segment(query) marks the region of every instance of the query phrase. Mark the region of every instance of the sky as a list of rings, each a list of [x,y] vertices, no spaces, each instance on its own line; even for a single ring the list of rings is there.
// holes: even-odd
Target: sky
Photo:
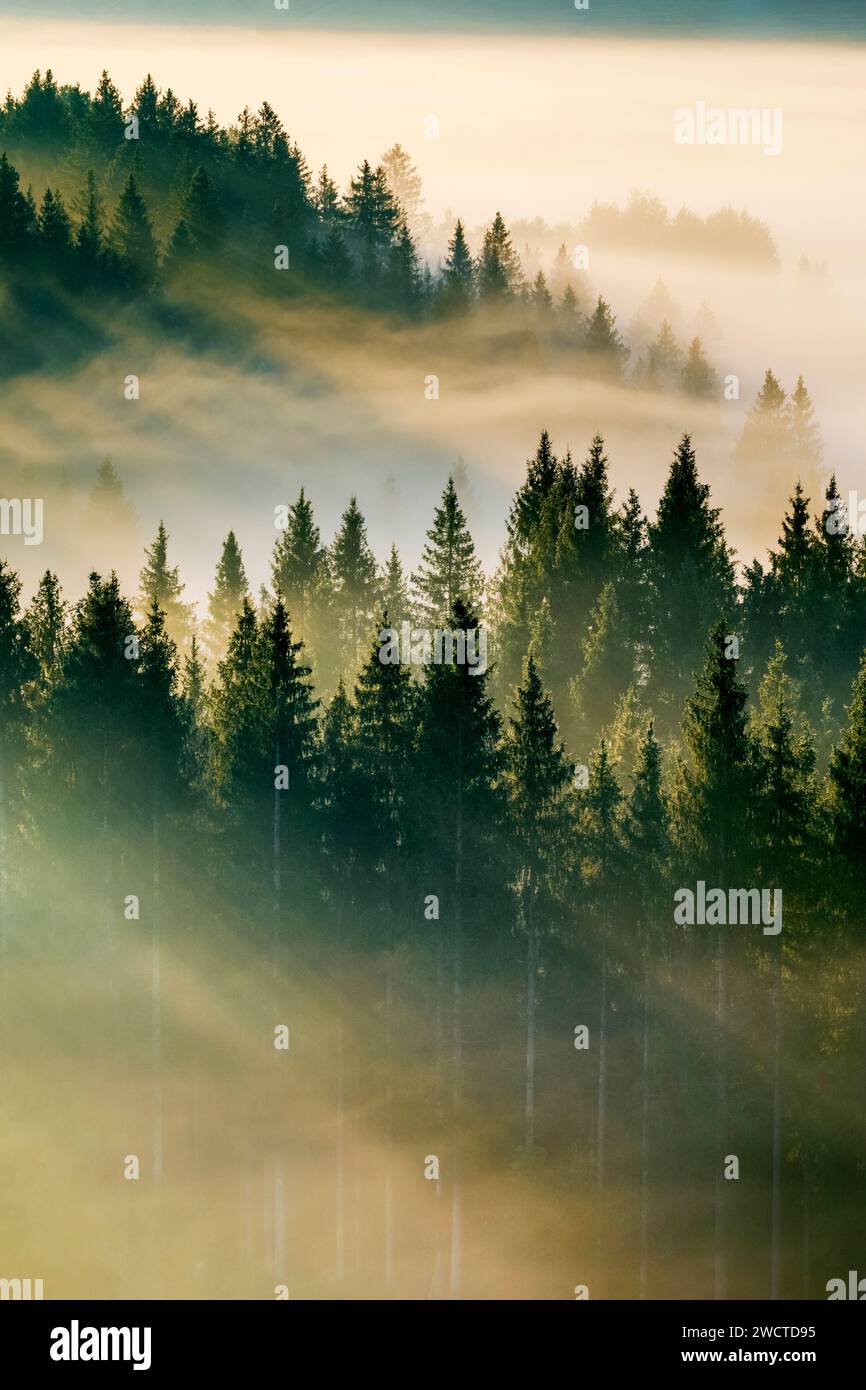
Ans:
[[[297,28],[445,32],[449,31],[571,33],[578,24],[587,32],[620,32],[686,35],[698,32],[755,35],[834,34],[866,37],[866,6],[858,0],[687,0],[590,0],[587,9],[578,10],[573,0],[366,0],[288,0],[288,9],[276,12],[271,0],[123,0],[41,0],[39,16],[69,19],[95,17],[119,20],[269,27],[275,21]],[[33,16],[32,0],[0,0],[0,14]]]

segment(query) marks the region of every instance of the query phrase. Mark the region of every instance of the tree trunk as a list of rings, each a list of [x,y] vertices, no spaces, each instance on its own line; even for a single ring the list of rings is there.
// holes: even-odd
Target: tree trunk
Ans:
[[[782,956],[780,940],[773,942],[776,953],[776,966],[773,995],[773,1099],[772,1156],[771,1241],[771,1299],[778,1300],[781,1296],[780,1288],[781,1279],[782,1197],[782,1095],[781,1066],[782,1024]]]
[[[530,876],[526,888],[525,922],[527,934],[527,1009],[525,1103],[525,1144],[528,1152],[532,1151],[534,1144],[535,1114],[535,1035],[537,950],[533,906],[534,885]]]
[[[726,1299],[727,1281],[727,1266],[724,1186],[726,1181],[723,1170],[723,1149],[725,1126],[726,1102],[726,1084],[725,1069],[726,1047],[725,1031],[726,1023],[726,998],[725,940],[721,927],[717,938],[716,976],[717,980],[717,1038],[716,1061],[714,1229],[714,1299],[722,1300]]]
[[[607,935],[606,922],[602,922],[601,998],[600,1005],[598,1085],[597,1092],[597,1134],[596,1157],[596,1179],[598,1187],[603,1187],[605,1179],[605,1160],[607,1081]]]
[[[640,1169],[640,1245],[639,1268],[639,1296],[642,1301],[647,1297],[648,1210],[649,1190],[649,1071],[650,1037],[649,985],[650,973],[650,933],[648,927],[644,934],[643,955],[644,959],[642,1012],[641,1065],[641,1146]]]
[[[463,818],[462,795],[463,765],[463,728],[458,725],[457,793],[454,876],[454,906],[452,999],[453,1003],[452,1068],[452,1138],[450,1295],[456,1298],[460,1293],[462,1278],[462,1239],[460,1189],[460,1158],[458,1142],[461,1103],[463,1039],[462,1034],[462,889],[463,867]]]

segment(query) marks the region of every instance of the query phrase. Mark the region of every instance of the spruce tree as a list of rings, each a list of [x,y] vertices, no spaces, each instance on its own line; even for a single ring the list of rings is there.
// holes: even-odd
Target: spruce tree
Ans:
[[[584,347],[593,359],[593,365],[596,370],[617,380],[621,379],[629,353],[616,327],[616,320],[608,304],[599,296],[595,310],[587,320]]]
[[[840,740],[831,754],[828,783],[828,804],[833,854],[838,856],[846,872],[847,883],[859,904],[865,898],[862,883],[863,858],[866,847],[866,655],[863,656],[854,682],[850,702],[847,708],[847,725]]]
[[[38,663],[43,687],[49,687],[59,678],[67,636],[68,606],[63,598],[58,576],[47,569],[40,581],[35,595],[25,614],[29,637],[30,650]]]
[[[368,542],[365,521],[358,507],[356,498],[352,497],[342,517],[340,528],[331,548],[330,557],[334,585],[333,608],[339,640],[342,669],[352,671],[366,646],[372,627],[377,599],[377,565]]]
[[[656,521],[649,526],[650,553],[649,557],[653,623],[653,663],[652,684],[658,717],[667,706],[667,720],[676,718],[700,661],[708,630],[721,614],[733,612],[735,585],[731,553],[726,544],[718,509],[709,505],[709,486],[700,481],[690,436],[684,435],[676,452],[659,505]]]
[[[225,651],[244,598],[248,596],[248,586],[241,553],[234,532],[230,531],[224,542],[220,559],[216,570],[214,591],[209,594],[208,616],[204,628],[204,636],[212,660],[221,658]]]
[[[146,291],[151,288],[156,277],[158,258],[157,246],[145,203],[139,191],[135,174],[130,172],[124,185],[112,223],[111,232],[112,247],[120,258],[127,284],[130,288]]]
[[[551,702],[543,687],[534,657],[530,651],[524,662],[522,681],[514,696],[514,715],[510,716],[505,746],[505,782],[508,796],[509,824],[516,851],[515,897],[518,909],[518,927],[526,937],[526,1013],[525,1144],[532,1151],[535,1135],[535,1069],[537,990],[544,936],[558,917],[558,901],[567,877],[571,842],[570,787],[574,770],[559,739]]]
[[[139,610],[146,619],[154,600],[166,616],[166,627],[171,639],[181,646],[188,637],[192,608],[180,599],[185,587],[179,580],[179,567],[170,567],[168,563],[168,534],[162,519],[152,546],[145,549],[146,561],[139,578],[140,587]]]
[[[479,299],[483,304],[494,306],[508,303],[519,290],[522,282],[522,272],[518,255],[511,242],[511,236],[501,215],[498,211],[493,222],[485,234],[481,251],[478,258],[476,273]]]
[[[311,607],[324,585],[327,574],[327,554],[321,543],[320,531],[315,521],[312,507],[302,487],[297,502],[289,508],[287,525],[276,541],[272,561],[272,581],[275,592],[282,595],[295,626],[301,633],[306,632],[311,615]]]
[[[689,345],[687,359],[681,374],[681,388],[686,394],[699,398],[709,398],[715,395],[720,387],[718,377],[705,356],[700,340],[696,336]]]
[[[449,242],[438,288],[437,302],[440,309],[445,313],[459,314],[465,312],[473,303],[475,296],[475,268],[462,223],[458,218],[453,236]]]
[[[399,628],[403,620],[411,620],[412,606],[408,585],[396,545],[392,544],[388,559],[381,572],[379,584],[382,610],[387,616],[389,626]]]
[[[458,596],[475,612],[479,612],[484,589],[484,578],[454,485],[453,477],[449,477],[440,505],[436,508],[418,569],[412,576],[412,586],[418,621],[428,628],[442,627]]]

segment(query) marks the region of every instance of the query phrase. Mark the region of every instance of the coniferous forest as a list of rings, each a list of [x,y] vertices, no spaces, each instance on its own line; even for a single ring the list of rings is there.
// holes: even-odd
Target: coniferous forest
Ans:
[[[601,432],[570,444],[542,427],[501,524],[498,562],[482,562],[457,471],[445,479],[427,530],[375,554],[363,508],[348,487],[337,530],[326,535],[314,504],[315,470],[275,518],[271,553],[251,555],[227,503],[207,595],[195,598],[183,576],[169,482],[159,527],[136,557],[137,587],[117,578],[135,546],[124,460],[89,460],[84,541],[118,558],[68,581],[51,562],[51,517],[65,506],[61,484],[45,482],[46,566],[35,585],[21,580],[22,532],[4,495],[0,599],[0,1045],[9,1168],[30,1167],[36,1130],[41,1158],[4,1214],[5,1245],[60,1298],[825,1298],[828,1281],[862,1264],[863,1113],[866,796],[866,542],[837,484],[802,375],[789,396],[769,369],[736,448],[786,471],[787,500],[764,558],[736,554],[689,428],[688,402],[719,396],[719,377],[698,336],[680,347],[664,318],[647,348],[631,352],[605,297],[581,298],[565,263],[529,278],[498,212],[474,251],[459,219],[438,266],[419,254],[411,163],[399,145],[340,190],[324,168],[316,177],[268,102],[228,127],[145,78],[127,105],[106,72],[92,94],[44,73],[0,109],[0,374],[48,373],[108,347],[121,322],[160,338],[239,351],[246,326],[220,309],[221,288],[326,315],[336,303],[362,318],[447,326],[502,354],[565,361],[572,372],[666,395],[677,425],[653,463],[664,480],[657,507],[610,479],[615,460]],[[776,248],[762,223],[729,209],[721,216],[730,256],[772,265]],[[691,244],[721,232],[693,215],[674,234]],[[74,1262],[61,1247],[84,1229],[91,1238]],[[597,205],[589,226],[617,221]]]

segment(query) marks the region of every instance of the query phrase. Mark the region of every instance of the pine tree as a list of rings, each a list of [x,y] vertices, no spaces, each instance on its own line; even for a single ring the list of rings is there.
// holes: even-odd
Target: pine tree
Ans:
[[[316,187],[314,197],[314,205],[322,222],[328,227],[337,222],[340,216],[340,198],[337,186],[328,174],[327,165],[323,165]]]
[[[418,620],[428,628],[442,627],[458,596],[475,612],[479,612],[484,586],[483,575],[453,481],[450,476],[439,505],[434,512],[433,524],[427,533],[427,540],[418,569],[412,576],[412,586]]]
[[[188,637],[192,609],[180,599],[185,587],[179,580],[179,567],[169,567],[167,555],[168,535],[163,521],[160,521],[156,537],[152,546],[145,549],[146,563],[140,574],[140,587],[139,610],[146,619],[154,600],[166,616],[166,626],[170,637],[180,647]]]
[[[451,1236],[450,1293],[460,1294],[462,1258],[460,1221],[462,1160],[458,1139],[465,1122],[463,1092],[464,1001],[467,943],[464,922],[474,924],[471,941],[476,951],[484,945],[482,925],[500,921],[506,908],[502,890],[504,878],[502,831],[504,810],[501,783],[500,720],[488,693],[488,673],[472,674],[477,669],[455,662],[427,666],[419,714],[418,801],[423,813],[422,863],[425,882],[440,900],[441,930],[446,933],[450,948],[452,1060],[450,1077],[453,1144],[449,1164],[451,1183]],[[449,617],[450,629],[467,631],[477,626],[477,618],[458,598]]]
[[[762,386],[746,417],[736,450],[736,457],[742,465],[751,468],[759,466],[766,482],[775,482],[781,473],[790,476],[790,453],[791,437],[790,422],[785,393],[773,372],[767,368]]]
[[[556,309],[557,322],[560,340],[566,348],[576,348],[585,346],[586,322],[573,287],[567,283]]]
[[[653,635],[653,670],[652,683],[658,716],[667,705],[675,718],[698,666],[707,631],[721,614],[734,612],[734,570],[717,509],[709,506],[709,487],[700,481],[690,437],[685,434],[676,452],[659,505],[656,521],[649,526]]]
[[[408,586],[399,554],[396,545],[392,544],[387,563],[382,569],[379,582],[382,610],[387,616],[389,626],[399,628],[403,621],[411,621],[412,605]]]
[[[49,687],[59,679],[67,637],[68,606],[63,598],[58,576],[47,569],[40,581],[35,595],[25,615],[29,638],[30,649],[39,665],[42,682],[45,687]]]
[[[800,375],[787,406],[788,417],[791,470],[806,478],[811,486],[817,482],[820,470],[823,450],[819,428],[815,419],[813,405],[802,375]]]
[[[224,542],[220,560],[216,570],[214,591],[209,594],[208,618],[205,624],[205,640],[212,660],[220,659],[224,654],[244,598],[248,597],[248,586],[241,553],[234,532],[230,531]]]
[[[411,234],[404,223],[400,228],[389,251],[387,262],[387,283],[386,298],[391,307],[402,313],[411,314],[420,310],[422,291],[419,260]]]
[[[652,388],[657,387],[672,389],[678,386],[683,375],[683,355],[669,322],[665,318],[654,341],[650,346],[641,376],[641,383]]]
[[[530,293],[530,301],[537,315],[541,328],[552,327],[553,319],[553,299],[547,285],[543,271],[539,271],[533,283]]]
[[[132,288],[147,291],[153,284],[156,276],[158,256],[156,243],[144,200],[139,191],[135,174],[130,172],[125,183],[112,224],[112,244],[123,264],[128,285]]]
[[[518,292],[522,283],[522,272],[518,255],[511,242],[511,236],[501,215],[498,211],[493,222],[485,234],[481,251],[478,259],[476,271],[479,298],[482,303],[493,306],[506,303]]]
[[[282,595],[297,630],[305,635],[313,616],[312,609],[317,599],[322,596],[328,577],[328,563],[326,551],[322,546],[319,528],[315,523],[313,509],[302,488],[297,502],[289,508],[286,528],[282,531],[275,544],[272,562],[272,581],[275,592]]]
[[[864,655],[854,682],[850,702],[847,708],[847,724],[841,739],[833,751],[830,762],[828,786],[828,802],[833,852],[841,861],[858,903],[863,899],[862,876],[863,855],[866,844],[866,657]]]
[[[522,681],[514,696],[515,715],[510,717],[505,752],[510,825],[516,846],[518,865],[515,891],[518,908],[518,925],[527,941],[525,1139],[527,1150],[533,1150],[535,1129],[535,1064],[537,987],[541,951],[546,929],[550,926],[567,871],[571,830],[569,790],[574,770],[560,741],[550,698],[544,691],[532,652],[524,661]]]
[[[86,184],[80,211],[80,220],[75,236],[75,242],[80,270],[88,281],[92,282],[97,278],[103,263],[103,220],[102,201],[97,190],[94,171],[91,167],[87,172]]]
[[[692,695],[687,699],[683,723],[683,735],[691,760],[685,779],[679,830],[683,846],[690,846],[693,858],[706,881],[726,885],[746,881],[740,876],[745,871],[754,807],[750,769],[752,758],[746,718],[747,693],[738,675],[736,660],[727,654],[730,629],[724,619],[715,622],[705,646],[705,660]]]
[[[640,1106],[641,1110],[640,1175],[639,1297],[646,1298],[648,1283],[649,1217],[651,1165],[650,1141],[651,1079],[650,1058],[652,1047],[651,1024],[652,1010],[652,957],[657,924],[662,916],[670,851],[667,808],[662,786],[661,748],[655,736],[651,719],[646,724],[630,796],[626,807],[623,828],[631,897],[634,902],[642,949]]]
[[[449,243],[438,289],[438,305],[444,313],[461,314],[471,307],[475,297],[475,268],[462,223],[458,218],[453,235]]]
[[[204,251],[212,251],[220,244],[224,231],[224,218],[216,190],[203,165],[199,164],[192,174],[183,204],[182,220],[194,245]]]
[[[699,338],[695,337],[689,346],[687,359],[681,375],[681,387],[687,394],[700,398],[709,398],[717,393],[719,386],[718,377],[706,358]]]
[[[602,738],[591,760],[589,784],[579,801],[578,841],[582,873],[590,900],[599,921],[600,976],[596,1115],[595,1176],[599,1189],[605,1185],[607,1152],[609,988],[610,923],[622,878],[624,853],[622,834],[623,796],[612,767],[606,743]]]
[[[94,95],[88,108],[87,121],[87,138],[99,151],[103,156],[107,156],[115,150],[123,135],[123,115],[122,100],[119,92],[112,82],[107,71],[103,70]]]
[[[791,874],[798,874],[805,858],[815,810],[815,789],[813,783],[815,760],[813,735],[799,708],[797,685],[787,673],[785,652],[778,639],[758,689],[757,700],[750,713],[748,730],[754,752],[756,781],[756,828],[753,841],[759,866],[765,879],[792,889],[796,886]]]
[[[575,731],[578,747],[585,749],[592,745],[602,729],[609,731],[616,704],[633,683],[636,675],[632,652],[621,641],[622,616],[615,584],[609,581],[602,590],[592,613],[588,632],[582,644],[582,668],[572,683],[572,697],[576,708]]]
[[[617,379],[622,377],[629,352],[616,327],[616,320],[608,304],[599,296],[595,310],[587,321],[584,346],[586,351],[592,356],[596,369]]]
[[[341,519],[341,526],[331,548],[330,557],[334,583],[333,607],[340,641],[344,669],[353,669],[366,645],[372,627],[377,599],[377,566],[368,542],[364,518],[358,508],[356,498],[352,497]]]
[[[20,579],[0,558],[0,910],[3,920],[0,926],[5,938],[8,880],[12,842],[20,815],[21,771],[25,756],[28,715],[28,685],[36,676],[38,654],[33,651],[27,623],[20,613]]]
[[[56,271],[62,271],[67,263],[72,243],[71,223],[59,192],[54,192],[49,188],[45,190],[37,221],[37,242],[43,258],[43,264],[49,263]]]
[[[31,241],[34,220],[28,208],[27,201],[20,191],[18,171],[9,163],[5,152],[0,152],[0,256],[5,264],[13,267],[17,264]]]
[[[422,187],[421,180],[407,153],[398,142],[381,157],[381,166],[385,172],[387,183],[391,193],[401,207],[406,222],[410,227],[419,214],[422,201],[421,191]]]

